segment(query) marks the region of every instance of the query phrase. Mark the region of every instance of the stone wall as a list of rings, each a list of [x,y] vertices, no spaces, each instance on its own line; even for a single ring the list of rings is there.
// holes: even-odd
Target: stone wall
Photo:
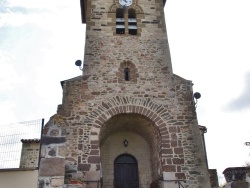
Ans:
[[[39,188],[52,187],[60,187],[64,184],[65,168],[66,163],[65,162],[65,158],[67,154],[69,151],[65,144],[66,140],[66,128],[62,129],[61,126],[65,127],[65,126],[60,118],[55,118],[54,116],[54,121],[50,120],[46,125],[43,131],[41,152],[38,185]],[[60,121],[60,126],[59,124]]]
[[[184,100],[183,96],[189,96],[189,100],[192,100],[192,93],[187,89],[183,89],[190,87],[189,83],[175,76],[179,80],[179,84],[175,87],[180,87],[182,82],[182,86],[177,91],[172,89],[173,99],[165,97],[166,103],[161,102],[162,99],[154,99],[149,93],[147,97],[139,97],[140,93],[135,97],[120,94],[115,97],[103,99],[104,96],[91,94],[91,99],[81,101],[77,96],[81,97],[86,90],[81,90],[81,86],[85,83],[84,77],[80,77],[65,83],[64,94],[64,98],[69,104],[66,109],[60,108],[58,114],[51,118],[50,122],[46,125],[43,146],[44,154],[43,156],[61,162],[65,161],[65,173],[62,168],[60,174],[43,174],[47,176],[52,176],[65,175],[66,182],[73,178],[87,178],[92,177],[97,181],[100,177],[100,140],[109,136],[109,133],[103,134],[106,124],[110,118],[120,114],[140,114],[150,119],[161,136],[159,143],[158,148],[154,148],[161,164],[156,165],[159,178],[162,171],[167,172],[171,172],[175,178],[187,180],[186,185],[192,187],[200,187],[209,183],[206,179],[207,172],[203,149],[200,132],[197,123],[192,102],[188,102]],[[61,150],[66,151],[61,156],[58,152]],[[51,165],[47,158],[41,160],[47,162]],[[87,110],[81,110],[82,107],[88,107]],[[53,132],[58,132],[56,137]],[[71,107],[71,111],[66,111]],[[101,96],[102,100],[98,100]],[[64,133],[63,137],[60,133]],[[179,108],[172,108],[175,106]]]
[[[219,186],[218,178],[217,171],[216,169],[209,169],[210,179],[211,184],[211,188],[218,188]]]

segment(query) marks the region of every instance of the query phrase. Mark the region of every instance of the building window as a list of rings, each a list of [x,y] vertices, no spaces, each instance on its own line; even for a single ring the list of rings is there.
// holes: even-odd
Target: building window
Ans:
[[[132,35],[137,35],[137,27],[136,14],[134,9],[129,9],[128,12],[128,26],[129,34]]]
[[[124,13],[123,9],[119,8],[116,10],[116,34],[124,34],[125,32],[125,26]]]
[[[130,69],[129,68],[125,68],[124,71],[124,75],[125,79],[124,77],[125,81],[129,81],[130,79]]]
[[[120,63],[120,67],[118,68],[117,75],[119,83],[136,83],[138,76],[138,70],[135,65],[135,64],[130,61],[124,61]]]
[[[107,24],[112,30],[112,34],[115,36],[120,35],[120,37],[122,37],[132,35],[137,35],[134,37],[141,36],[142,29],[146,27],[146,25],[142,23],[142,20],[146,20],[145,15],[147,15],[141,7],[137,5],[137,1],[133,1],[131,6],[122,6],[119,2],[119,0],[115,0],[111,6],[109,8],[107,17],[109,18]],[[129,2],[131,0],[125,0],[125,1]],[[147,22],[149,21],[145,21],[145,23]]]

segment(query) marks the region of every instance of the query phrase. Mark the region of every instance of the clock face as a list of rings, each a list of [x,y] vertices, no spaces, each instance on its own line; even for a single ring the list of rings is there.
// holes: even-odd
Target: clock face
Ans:
[[[119,0],[119,3],[123,6],[130,6],[132,4],[132,0]]]

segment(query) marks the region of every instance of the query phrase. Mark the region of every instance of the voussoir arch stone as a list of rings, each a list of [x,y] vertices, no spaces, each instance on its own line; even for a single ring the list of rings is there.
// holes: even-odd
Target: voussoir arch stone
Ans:
[[[139,114],[144,116],[148,118],[153,122],[160,134],[161,136],[163,131],[167,128],[166,120],[168,120],[170,116],[167,109],[163,107],[163,105],[158,104],[154,102],[149,98],[139,98],[125,97],[117,96],[102,102],[90,115],[86,117],[84,124],[85,124],[85,121],[88,125],[91,121],[93,127],[98,128],[100,129],[106,121],[110,119],[112,117],[119,114],[126,114],[130,113]]]

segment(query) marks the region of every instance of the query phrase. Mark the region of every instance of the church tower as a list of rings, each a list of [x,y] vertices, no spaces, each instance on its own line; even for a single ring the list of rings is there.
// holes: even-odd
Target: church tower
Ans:
[[[62,104],[58,106],[57,114],[51,117],[43,130],[39,176],[39,188],[48,187],[129,188],[177,188],[181,185],[186,188],[210,188],[210,184],[202,138],[197,119],[193,97],[192,82],[173,74],[164,17],[164,0],[81,0],[82,21],[86,24],[86,40],[83,69],[83,75],[61,82],[63,90],[63,99]],[[74,180],[81,180],[77,185],[73,185]]]

